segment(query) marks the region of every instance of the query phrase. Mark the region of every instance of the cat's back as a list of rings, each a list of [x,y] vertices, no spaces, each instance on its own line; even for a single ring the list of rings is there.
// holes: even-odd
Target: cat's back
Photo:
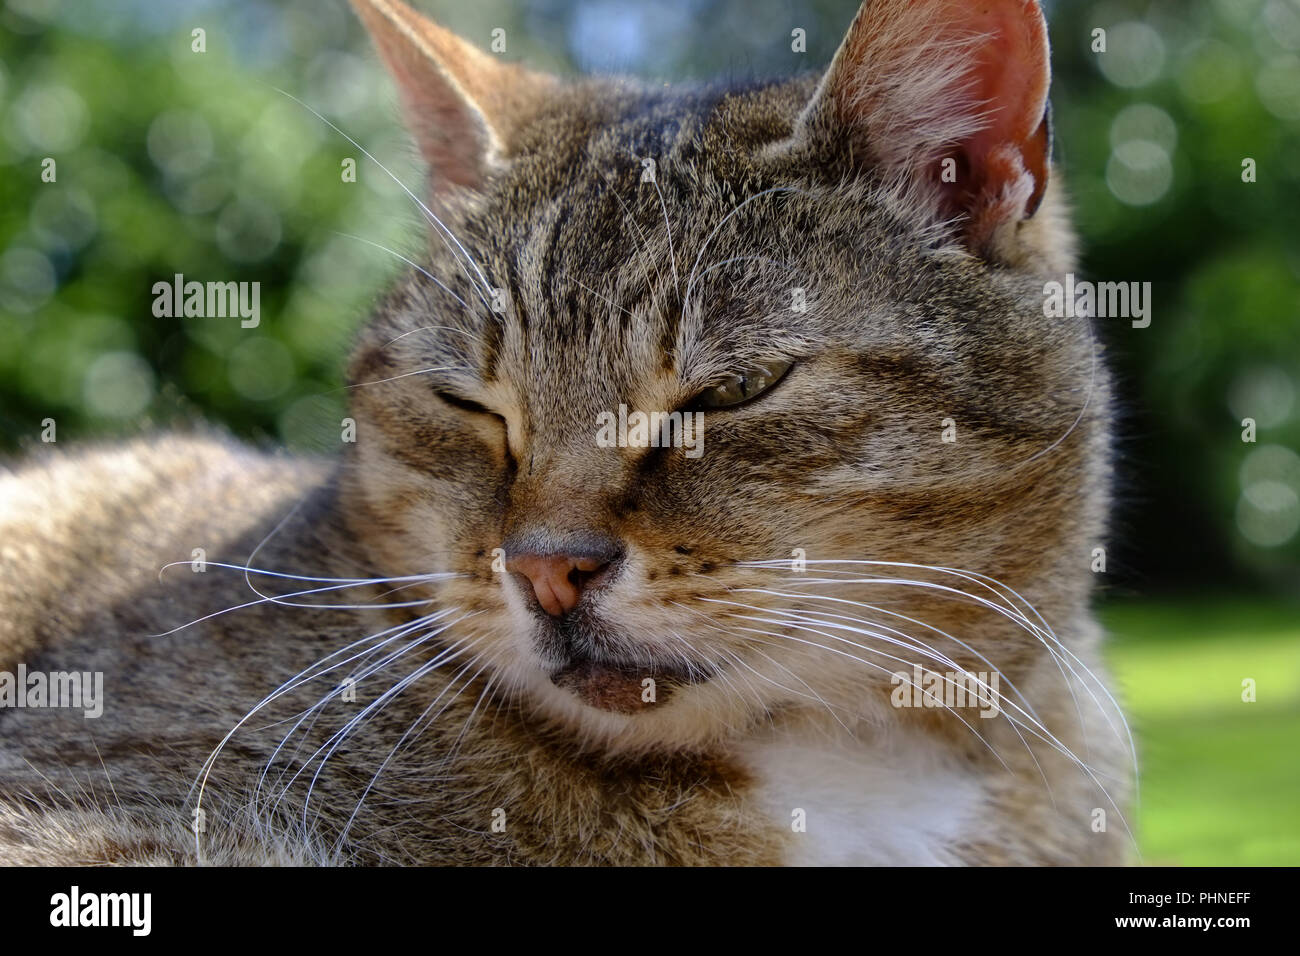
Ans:
[[[0,467],[0,608],[0,665],[40,650],[48,639],[77,632],[85,618],[97,610],[123,602],[156,581],[163,563],[222,555],[224,544],[243,536],[326,478],[326,466],[309,459],[264,453],[218,435],[164,433],[142,436],[123,443],[90,445],[67,449],[49,445]]]

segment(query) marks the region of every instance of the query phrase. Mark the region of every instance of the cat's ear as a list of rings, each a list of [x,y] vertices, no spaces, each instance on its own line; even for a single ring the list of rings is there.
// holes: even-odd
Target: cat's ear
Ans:
[[[430,169],[431,187],[435,194],[451,186],[477,188],[494,165],[509,157],[517,128],[542,107],[544,99],[558,82],[554,77],[532,72],[488,54],[411,9],[400,0],[350,0],[398,86],[409,126]]]
[[[1047,101],[1050,73],[1046,24],[1037,0],[865,0],[826,75],[797,123],[795,138],[815,147],[818,142],[844,142],[937,220],[960,218],[966,242],[977,253],[988,255],[1006,239],[1005,233],[1033,215],[1044,195],[1049,171],[1050,135]]]

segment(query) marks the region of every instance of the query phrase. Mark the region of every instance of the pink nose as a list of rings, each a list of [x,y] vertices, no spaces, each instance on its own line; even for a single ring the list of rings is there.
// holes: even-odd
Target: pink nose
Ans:
[[[593,575],[607,566],[605,562],[590,558],[565,555],[548,555],[520,554],[509,558],[506,563],[506,570],[524,575],[532,585],[534,593],[541,607],[551,616],[558,617],[572,610],[578,604],[584,585]]]

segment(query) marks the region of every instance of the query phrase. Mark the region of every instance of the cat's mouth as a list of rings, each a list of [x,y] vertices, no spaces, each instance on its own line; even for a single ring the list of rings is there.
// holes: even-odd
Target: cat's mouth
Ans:
[[[623,663],[579,656],[549,675],[555,685],[572,693],[585,703],[598,709],[625,714],[639,713],[664,704],[678,686],[705,682],[713,677],[715,668],[700,664],[689,666],[670,664]]]

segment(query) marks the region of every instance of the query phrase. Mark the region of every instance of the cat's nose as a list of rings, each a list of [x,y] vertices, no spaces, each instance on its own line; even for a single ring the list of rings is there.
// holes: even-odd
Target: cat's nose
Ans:
[[[531,552],[513,553],[507,548],[506,569],[527,579],[540,606],[551,616],[559,617],[573,610],[579,602],[584,590],[595,580],[603,576],[619,555],[616,549],[584,549],[582,553],[535,553]]]

